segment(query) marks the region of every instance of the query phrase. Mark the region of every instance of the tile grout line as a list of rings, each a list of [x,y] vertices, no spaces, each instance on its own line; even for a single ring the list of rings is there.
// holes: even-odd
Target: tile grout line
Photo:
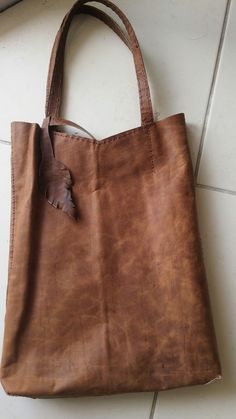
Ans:
[[[198,183],[195,184],[196,188],[209,190],[217,192],[220,192],[225,194],[236,195],[236,191],[222,188],[212,186]]]
[[[0,144],[11,145],[11,142],[10,141],[2,140],[0,138]]]
[[[157,403],[158,392],[154,392],[154,394],[152,402],[150,414],[148,419],[154,419],[154,416]]]
[[[216,58],[212,79],[206,109],[204,118],[203,125],[197,157],[195,168],[195,172],[194,175],[196,180],[199,172],[200,165],[203,149],[206,131],[207,129],[209,118],[212,102],[213,96],[215,89],[217,76],[218,74],[222,51],[225,39],[226,28],[227,28],[230,9],[232,0],[227,0],[224,17],[221,32]]]

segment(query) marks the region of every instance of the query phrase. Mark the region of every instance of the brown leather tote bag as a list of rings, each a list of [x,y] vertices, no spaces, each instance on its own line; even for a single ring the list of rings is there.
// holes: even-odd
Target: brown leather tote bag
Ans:
[[[184,113],[179,113],[158,121],[154,120],[146,73],[137,38],[127,18],[114,4],[107,0],[97,0],[115,11],[126,27],[126,33],[105,13],[96,8],[86,5],[87,1],[77,1],[65,17],[55,40],[51,58],[47,89],[46,116],[41,127],[36,123],[12,122],[12,199],[9,268],[1,374],[1,382],[7,394],[36,398],[99,395],[130,392],[158,391],[183,386],[207,383],[221,376],[221,371],[198,230],[192,165],[187,142]],[[68,134],[57,127],[64,124],[78,125],[60,118],[63,58],[67,34],[73,17],[76,13],[88,13],[104,21],[119,35],[132,51],[138,82],[142,125],[100,140],[84,135]]]

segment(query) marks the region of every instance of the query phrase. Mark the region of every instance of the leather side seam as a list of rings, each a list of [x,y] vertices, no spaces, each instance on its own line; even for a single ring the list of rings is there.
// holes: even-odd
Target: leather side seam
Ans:
[[[10,237],[9,258],[9,274],[13,264],[13,255],[14,251],[13,248],[14,244],[15,226],[16,203],[15,190],[15,180],[14,159],[14,150],[13,129],[13,125],[11,125],[11,136],[12,140],[11,149],[11,211],[10,232]]]
[[[153,148],[151,134],[151,127],[152,126],[148,127],[147,131],[147,135],[149,146],[149,156],[151,163],[151,170],[153,174],[155,171],[154,156],[153,152]]]

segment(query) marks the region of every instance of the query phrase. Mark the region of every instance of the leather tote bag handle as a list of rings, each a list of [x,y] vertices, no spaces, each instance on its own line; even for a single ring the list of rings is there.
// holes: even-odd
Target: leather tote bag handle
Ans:
[[[137,38],[131,24],[125,15],[118,7],[108,0],[94,0],[108,7],[114,11],[119,17],[123,23],[127,31],[127,35],[123,33],[115,21],[113,21],[110,17],[100,10],[90,6],[84,6],[91,0],[78,0],[66,15],[63,20],[55,40],[51,56],[47,83],[46,102],[45,112],[47,117],[59,119],[62,91],[63,71],[64,55],[66,40],[70,25],[74,16],[77,14],[82,13],[92,14],[102,20],[112,28],[121,38],[125,42],[132,52],[134,61],[137,79],[139,91],[141,122],[143,126],[153,123],[154,119],[147,76],[141,52]]]
[[[127,34],[123,32],[117,23],[108,15],[101,10],[96,8],[92,6],[84,5],[79,9],[79,13],[88,14],[95,17],[103,22],[109,26],[121,39],[127,46],[131,50],[130,42]],[[91,133],[81,126],[67,119],[60,118],[59,116],[51,116],[49,122],[48,120],[50,126],[59,126],[68,125],[78,129],[88,134],[91,138],[95,140],[95,137]],[[63,62],[59,64],[59,59],[57,63],[59,70],[57,83],[54,85],[54,89],[58,89],[55,95],[57,98],[61,98],[62,94],[62,88],[63,72],[62,70],[63,66]],[[59,44],[54,43],[53,51],[51,57],[50,68],[55,68],[55,60],[56,56],[55,52]],[[49,97],[50,92],[52,88],[52,80],[51,73],[49,71],[50,77],[48,77],[47,90],[47,97]],[[59,99],[56,103],[57,110],[56,115],[58,115],[60,110],[60,102]],[[64,57],[64,49],[61,55],[62,61]]]

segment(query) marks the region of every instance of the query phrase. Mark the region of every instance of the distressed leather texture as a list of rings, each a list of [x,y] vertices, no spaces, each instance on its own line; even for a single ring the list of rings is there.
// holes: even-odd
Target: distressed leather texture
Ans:
[[[85,5],[86,1],[78,1],[67,14],[57,35],[51,57],[47,89],[46,115],[42,125],[23,122],[12,122],[12,198],[9,267],[3,349],[1,364],[1,382],[6,394],[35,398],[81,396],[165,390],[173,388],[207,383],[222,376],[198,227],[193,172],[186,133],[185,115],[181,113],[154,122],[147,80],[140,49],[129,21],[113,3],[104,0],[97,2],[108,6],[119,15],[126,27],[127,34],[107,15],[94,7]],[[78,13],[88,13],[104,21],[119,35],[132,51],[138,80],[141,110],[141,126],[99,140],[60,131],[57,126],[71,123],[59,117],[62,85],[62,68],[66,36],[72,17]]]

